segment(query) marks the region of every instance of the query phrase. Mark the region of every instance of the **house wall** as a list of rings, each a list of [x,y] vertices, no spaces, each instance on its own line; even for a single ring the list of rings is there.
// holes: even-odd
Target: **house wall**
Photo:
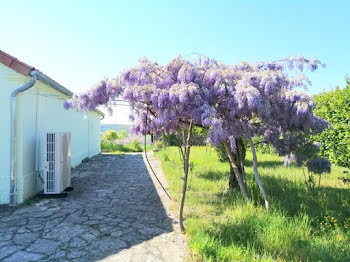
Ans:
[[[33,87],[17,96],[16,133],[16,171],[17,203],[21,203],[25,200],[42,190],[42,183],[35,171],[36,125],[37,114],[38,116],[38,125],[40,134],[47,132],[71,132],[71,165],[74,167],[81,163],[84,158],[93,156],[100,153],[100,121],[101,115],[93,111],[89,112],[79,112],[75,110],[65,110],[63,107],[63,102],[67,97],[44,83],[37,81]],[[9,142],[10,132],[9,128],[10,112],[9,96],[11,91],[29,81],[29,77],[25,77],[0,64],[0,94],[1,104],[0,108],[5,116],[2,121],[7,122],[6,128],[1,128],[0,142],[1,148],[1,167],[5,165],[5,168],[0,170],[0,203],[8,203],[9,187],[9,175],[10,169],[9,162],[10,146]]]
[[[0,127],[0,204],[9,203],[10,181],[10,96],[12,91],[18,87],[29,81],[29,79],[19,74],[0,63],[0,110],[1,114]]]

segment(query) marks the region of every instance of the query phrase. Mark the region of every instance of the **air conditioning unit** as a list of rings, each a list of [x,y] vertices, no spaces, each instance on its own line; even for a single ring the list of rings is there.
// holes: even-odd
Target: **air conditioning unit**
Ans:
[[[58,194],[62,193],[65,189],[71,186],[71,158],[70,145],[71,137],[69,132],[56,132],[54,133],[44,133],[41,138],[41,157],[40,166],[43,167],[44,194]]]

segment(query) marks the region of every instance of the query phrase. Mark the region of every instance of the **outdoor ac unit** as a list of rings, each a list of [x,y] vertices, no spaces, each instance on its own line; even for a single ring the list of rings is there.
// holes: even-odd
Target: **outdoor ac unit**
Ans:
[[[66,132],[58,132],[54,133],[46,133],[42,135],[41,142],[42,153],[41,158],[41,164],[40,164],[43,168],[44,194],[58,194],[62,193],[65,189],[71,186],[71,167],[70,138],[70,133]]]

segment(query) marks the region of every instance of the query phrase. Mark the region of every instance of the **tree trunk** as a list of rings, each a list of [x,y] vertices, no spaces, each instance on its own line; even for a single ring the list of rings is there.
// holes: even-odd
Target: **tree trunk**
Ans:
[[[260,178],[258,171],[257,164],[257,157],[254,144],[250,137],[246,137],[250,146],[253,157],[253,167],[256,181],[257,181],[259,188],[265,201],[265,207],[268,212],[269,208],[269,203],[267,197],[267,195],[265,191],[263,183]]]
[[[247,187],[245,171],[244,170],[244,163],[246,155],[246,147],[242,138],[240,139],[236,139],[237,149],[239,158],[240,166],[241,171],[243,176],[243,180],[246,187]]]
[[[244,181],[243,175],[241,171],[237,166],[236,163],[236,161],[233,154],[230,146],[227,141],[226,143],[223,143],[224,146],[227,154],[229,158],[230,164],[232,168],[236,178],[241,192],[244,199],[248,201],[249,199],[245,182]]]
[[[185,148],[184,159],[184,179],[182,192],[182,196],[180,205],[179,216],[179,220],[180,228],[183,233],[185,232],[185,228],[183,222],[183,210],[185,201],[187,186],[187,182],[189,170],[189,166],[190,146],[191,148],[190,142],[193,125],[193,123],[191,119],[189,126],[188,131]]]
[[[246,152],[246,149],[244,144],[243,139],[236,139],[237,150],[235,151],[230,150],[233,157],[234,165],[237,167],[238,175],[242,176],[243,182],[246,188],[246,178],[244,168],[244,164]],[[238,182],[235,174],[235,170],[233,169],[231,163],[230,165],[230,173],[228,186],[226,190],[227,191],[240,188],[239,187]]]
[[[226,191],[230,191],[235,189],[239,189],[238,181],[237,181],[235,173],[233,168],[232,167],[231,163],[230,165],[230,172],[228,186],[226,190]]]

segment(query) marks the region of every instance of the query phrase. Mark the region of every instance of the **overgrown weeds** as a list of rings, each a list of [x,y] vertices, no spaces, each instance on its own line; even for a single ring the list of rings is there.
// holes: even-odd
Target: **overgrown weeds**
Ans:
[[[270,154],[258,154],[259,169],[271,202],[271,212],[266,212],[263,207],[263,201],[253,175],[251,155],[247,155],[246,167],[247,179],[251,203],[247,204],[241,197],[239,192],[223,193],[228,183],[229,167],[227,163],[220,162],[214,149],[202,147],[193,147],[191,154],[192,169],[189,176],[189,186],[185,212],[188,243],[191,250],[192,260],[197,261],[350,261],[350,193],[347,186],[337,178],[347,169],[333,166],[331,174],[322,175],[322,182],[317,195],[310,195],[305,182],[302,169],[296,166],[284,167],[283,161],[280,157]],[[177,149],[170,147],[157,152],[167,178],[173,198],[173,208],[177,209],[179,201],[182,182],[181,178],[183,170]]]

